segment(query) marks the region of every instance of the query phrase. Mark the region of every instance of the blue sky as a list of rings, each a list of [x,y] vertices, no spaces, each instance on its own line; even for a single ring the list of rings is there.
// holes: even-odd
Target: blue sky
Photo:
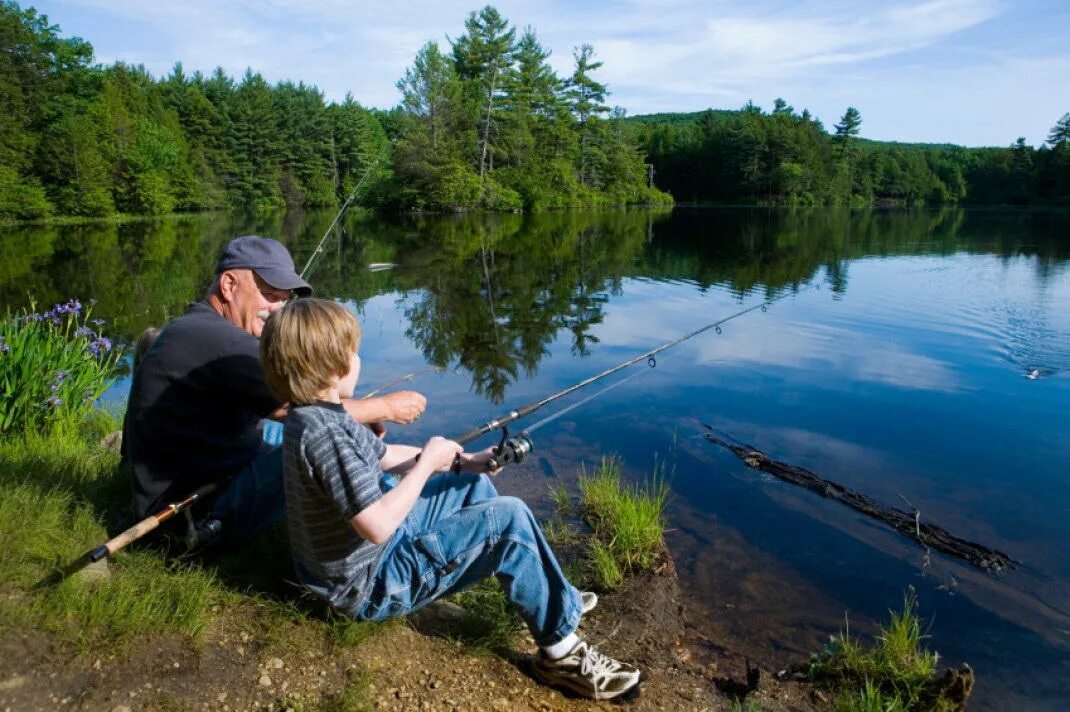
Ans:
[[[572,47],[590,41],[605,64],[597,76],[610,86],[610,104],[622,106],[631,114],[739,107],[749,99],[768,109],[779,95],[799,110],[807,107],[830,128],[851,104],[863,113],[862,136],[876,139],[1007,146],[1020,135],[1036,146],[1070,106],[1070,0],[826,0],[729,2],[714,0],[559,1],[503,0],[494,4],[516,27],[534,26],[560,75],[570,72]],[[156,75],[165,74],[180,60],[188,72],[220,67],[237,77],[249,66],[272,81],[290,79],[315,84],[331,99],[340,101],[348,90],[365,106],[390,107],[399,101],[395,84],[424,42],[460,35],[467,12],[480,7],[479,0],[397,0],[388,3],[357,0],[61,0],[21,1],[42,11],[68,35],[80,35],[94,46],[98,61],[143,64]]]

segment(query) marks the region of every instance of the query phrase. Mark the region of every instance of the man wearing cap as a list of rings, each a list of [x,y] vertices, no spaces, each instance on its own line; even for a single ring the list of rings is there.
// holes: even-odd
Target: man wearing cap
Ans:
[[[136,519],[146,518],[209,482],[220,486],[188,521],[172,524],[170,534],[193,540],[220,527],[227,543],[243,541],[283,516],[280,443],[263,436],[261,419],[284,419],[287,410],[268,389],[259,359],[259,339],[266,318],[294,296],[310,296],[312,289],[296,272],[289,252],[280,242],[257,236],[243,236],[229,242],[217,263],[216,276],[204,301],[192,303],[185,313],[165,326],[135,370],[123,429],[122,460],[132,470],[134,489],[132,507]],[[343,402],[353,419],[365,423],[414,421],[424,411],[425,399],[415,392],[402,391],[379,398]]]

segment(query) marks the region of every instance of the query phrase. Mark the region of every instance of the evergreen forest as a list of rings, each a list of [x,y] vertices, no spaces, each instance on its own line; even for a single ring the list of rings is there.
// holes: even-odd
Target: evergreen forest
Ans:
[[[967,148],[953,145],[917,144],[872,141],[861,138],[862,114],[850,106],[830,132],[808,110],[798,112],[781,98],[768,113],[749,101],[740,111],[709,111],[686,114],[663,114],[633,117],[626,120],[638,133],[639,141],[657,171],[653,182],[680,202],[737,203],[783,205],[898,205],[943,204],[996,205],[1070,204],[1070,113],[1064,114],[1051,129],[1046,142],[1037,150],[1020,138],[1008,147]]]
[[[633,135],[606,103],[607,89],[595,76],[600,65],[590,44],[575,48],[572,75],[560,78],[546,61],[550,55],[531,28],[519,32],[491,6],[469,15],[464,32],[446,47],[427,42],[398,82],[402,103],[389,111],[369,110],[348,95],[341,103],[328,102],[315,86],[287,81],[271,84],[251,68],[237,81],[222,71],[187,74],[179,64],[163,78],[154,78],[142,67],[118,63],[107,67],[94,64],[91,44],[77,37],[67,37],[42,14],[7,0],[0,4],[0,134],[0,217],[35,218],[49,215],[108,216],[118,213],[158,214],[218,209],[337,206],[361,183],[360,204],[389,210],[511,210],[672,202],[666,194],[648,188],[648,169]]]
[[[43,15],[9,0],[0,3],[0,219],[192,212],[209,210],[337,207],[359,188],[358,204],[386,211],[522,210],[690,202],[804,205],[1025,204],[1070,203],[1070,113],[1057,122],[1045,145],[1035,150],[1021,139],[1005,149],[883,143],[861,139],[862,114],[850,107],[830,134],[818,119],[779,100],[769,113],[750,103],[740,110],[630,117],[610,107],[593,46],[574,47],[569,76],[559,76],[548,62],[550,54],[531,27],[519,30],[490,5],[469,14],[463,33],[444,44],[427,42],[397,82],[401,103],[389,110],[365,108],[350,95],[339,103],[327,101],[320,89],[297,81],[270,82],[251,68],[238,80],[220,70],[187,74],[178,63],[167,76],[154,77],[141,66],[96,64],[90,43],[66,36]]]

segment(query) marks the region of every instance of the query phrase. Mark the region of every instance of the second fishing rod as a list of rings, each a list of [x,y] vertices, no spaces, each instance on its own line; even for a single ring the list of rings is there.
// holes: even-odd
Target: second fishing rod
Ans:
[[[676,338],[532,403],[517,408],[453,438],[459,444],[464,445],[496,430],[501,430],[502,435],[494,451],[494,457],[488,464],[488,469],[496,469],[507,464],[521,462],[535,448],[528,433],[537,427],[599,396],[635,376],[630,376],[575,404],[514,436],[510,436],[508,425],[531,415],[552,403],[644,360],[652,367],[656,365],[656,355],[710,330],[721,333],[721,327],[728,322],[757,310],[766,311],[770,305],[809,289],[811,284],[798,289],[793,289],[717,320]]]

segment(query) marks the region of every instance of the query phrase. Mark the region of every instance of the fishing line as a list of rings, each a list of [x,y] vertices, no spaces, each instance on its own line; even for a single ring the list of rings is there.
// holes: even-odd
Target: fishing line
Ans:
[[[366,394],[360,397],[363,399],[369,399],[390,388],[405,382],[410,382],[419,376],[434,372],[442,372],[446,370],[445,367],[433,366],[410,373],[393,380]]]
[[[380,162],[390,144],[386,144],[375,159],[365,170],[363,175],[337,213],[299,275],[303,280],[316,259],[323,250],[324,244],[338,222],[355,199],[360,189],[370,176],[373,170]]]
[[[525,428],[522,434],[527,435],[550,423],[575,409],[632,380],[651,371],[653,369],[643,369],[637,371],[578,401],[537,422],[534,424]]]
[[[454,440],[462,445],[529,415],[555,401],[641,361],[646,360],[649,366],[655,366],[657,354],[710,330],[721,333],[721,327],[726,323],[756,310],[766,311],[769,306],[790,296],[794,296],[808,290],[814,285],[807,285],[800,289],[787,291],[776,297],[761,302],[694,330],[630,359],[533,403],[523,406],[462,434]]]
[[[597,393],[572,405],[542,421],[515,437],[510,437],[508,425],[537,411],[553,402],[645,359],[650,367],[657,365],[656,355],[711,329],[720,334],[725,323],[757,310],[766,311],[769,306],[790,296],[794,296],[814,286],[807,285],[802,288],[790,290],[772,299],[768,299],[701,327],[572,385],[540,400],[521,407],[453,438],[455,442],[463,445],[493,431],[501,429],[502,433],[499,443],[494,449],[494,455],[488,463],[488,469],[494,470],[510,462],[520,463],[535,447],[528,436],[533,428],[538,428],[628,380],[637,376],[641,371],[617,382]],[[454,470],[459,472],[459,457],[454,464]]]

